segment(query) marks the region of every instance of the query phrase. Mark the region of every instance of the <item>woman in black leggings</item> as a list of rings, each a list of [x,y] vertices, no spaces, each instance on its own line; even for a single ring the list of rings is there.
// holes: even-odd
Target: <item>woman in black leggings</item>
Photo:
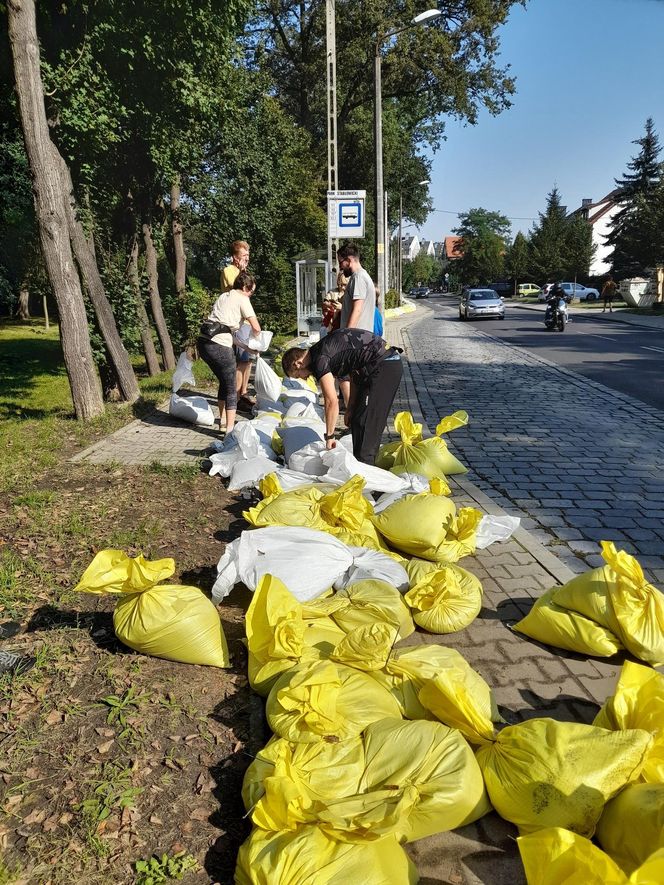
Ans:
[[[208,331],[208,335],[201,334],[197,342],[199,354],[212,370],[219,382],[218,394],[219,418],[220,430],[222,425],[224,410],[226,414],[226,434],[230,433],[234,427],[237,405],[236,370],[236,359],[233,347],[233,333],[238,330],[243,321],[247,321],[256,334],[261,333],[261,326],[257,319],[250,300],[255,288],[255,278],[244,270],[236,278],[233,289],[218,298],[201,329]]]

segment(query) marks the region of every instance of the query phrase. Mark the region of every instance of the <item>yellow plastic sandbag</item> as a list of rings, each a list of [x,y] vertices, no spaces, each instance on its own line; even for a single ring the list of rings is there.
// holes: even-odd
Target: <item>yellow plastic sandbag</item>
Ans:
[[[630,785],[608,803],[597,826],[596,838],[600,845],[628,875],[644,863],[650,855],[664,847],[664,784],[651,784],[640,783]]]
[[[587,839],[568,830],[554,827],[526,836],[518,837],[517,842],[526,873],[528,885],[660,885],[664,880],[664,849],[656,852],[628,877],[609,856]]]
[[[394,837],[387,837],[377,842],[353,843],[338,842],[325,834],[317,826],[304,826],[295,831],[275,834],[255,828],[239,850],[234,885],[348,885],[355,882],[364,885],[415,885],[418,881],[417,871],[404,850]]]
[[[413,618],[416,624],[429,632],[441,634],[455,632],[465,628],[473,621],[480,611],[482,602],[482,585],[477,577],[459,567],[451,566],[443,566],[422,579],[405,594],[404,600],[413,611]]]
[[[330,615],[335,623],[347,633],[358,627],[382,622],[397,628],[399,640],[405,638],[413,633],[415,629],[411,615],[402,595],[396,588],[384,581],[376,579],[365,579],[338,591],[334,597],[337,603],[343,603]]]
[[[559,587],[554,587],[543,594],[535,603],[528,614],[520,621],[513,626],[514,630],[540,642],[582,654],[600,657],[609,657],[621,650],[622,644],[610,630],[575,612],[571,612],[557,605],[554,601]]]
[[[253,823],[265,830],[292,830],[304,823],[318,822],[318,812],[331,800],[357,793],[364,768],[364,745],[361,737],[339,742],[295,743],[274,736],[254,759],[246,771],[242,788],[242,797],[246,809],[251,815]]]
[[[352,839],[367,839],[393,832],[402,840],[409,842],[457,827],[480,809],[485,810],[486,800],[482,776],[472,751],[458,732],[435,722],[384,719],[369,726],[364,735],[365,764],[357,795],[333,799],[319,813],[321,825],[337,838]]]
[[[330,659],[365,672],[381,671],[385,666],[398,635],[397,628],[383,622],[379,622],[354,628],[339,642],[330,656]]]
[[[85,571],[75,590],[97,594],[108,593],[121,594],[115,609],[113,619],[115,634],[121,642],[138,652],[178,662],[223,667],[230,665],[226,641],[216,608],[200,589],[182,585],[154,585],[174,574],[175,563],[172,557],[150,562],[140,555],[132,559],[120,550],[107,549],[99,552]]]
[[[370,519],[373,512],[372,504],[361,494],[366,481],[356,475],[341,486],[331,487],[327,484],[316,484],[305,486],[286,492],[276,491],[242,514],[251,525],[261,527],[272,525],[303,526],[330,533],[351,546],[361,546],[379,549],[384,545]],[[279,486],[271,482],[265,487],[268,491]]]
[[[638,728],[648,731],[653,736],[653,743],[649,754],[641,773],[641,780],[653,783],[664,783],[664,676],[648,667],[627,660],[623,665],[614,695],[607,700],[593,722],[594,725],[612,730]]]
[[[289,740],[307,742],[344,740],[357,736],[372,722],[384,718],[400,718],[399,706],[390,692],[365,673],[330,661],[316,661],[297,665],[280,677],[271,690],[266,705],[267,720],[274,733]]]
[[[492,805],[501,816],[515,824],[523,834],[552,826],[561,827],[591,838],[606,803],[624,787],[638,777],[652,740],[647,732],[640,730],[613,732],[587,725],[543,718],[530,720],[504,728],[493,742],[480,747],[477,757]]]
[[[373,515],[373,523],[381,534],[399,551],[430,560],[437,558],[431,552],[444,542],[452,519],[456,513],[456,507],[448,497],[427,492],[416,494],[409,494],[394,502],[378,514]]]
[[[585,616],[611,631],[634,656],[656,666],[664,663],[664,594],[647,582],[638,561],[624,551],[618,551],[613,543],[605,541],[601,543],[603,557],[607,564],[602,568],[596,569],[579,576],[560,588],[554,595],[555,604]]]
[[[409,412],[401,412],[395,418],[395,428],[401,437],[400,442],[387,444],[379,450],[376,465],[396,473],[411,472],[430,478],[440,476],[466,473],[467,469],[449,450],[445,441],[441,438],[442,434],[468,423],[468,415],[464,412],[458,412],[441,420],[436,430],[436,435],[425,440],[422,437],[422,425],[414,422]]]
[[[261,695],[267,696],[272,686],[280,674],[288,670],[302,659],[327,658],[345,633],[323,612],[305,609],[278,578],[268,574],[261,577],[246,614],[245,625],[249,655],[249,678],[251,686]]]
[[[437,718],[449,725],[453,724],[439,717],[436,711],[424,706],[420,698],[423,687],[442,672],[454,674],[454,683],[457,687],[464,686],[469,693],[486,711],[491,721],[497,722],[501,721],[491,690],[480,674],[473,670],[460,653],[454,649],[438,645],[428,644],[395,650],[389,656],[382,670],[372,671],[372,676],[382,685],[389,689],[397,701],[404,717],[408,719],[430,719]],[[459,702],[466,696],[460,693]]]
[[[466,667],[450,667],[442,669],[423,685],[419,692],[420,703],[440,721],[449,726],[457,729],[471,744],[482,745],[495,739],[494,722],[502,721],[500,717],[492,690],[479,674],[466,664]]]

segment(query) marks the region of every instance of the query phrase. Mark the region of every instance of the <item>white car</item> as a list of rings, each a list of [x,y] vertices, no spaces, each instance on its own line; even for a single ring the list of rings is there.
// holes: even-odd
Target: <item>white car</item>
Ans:
[[[504,319],[505,309],[503,300],[493,289],[466,289],[462,295],[459,306],[459,316],[462,321],[481,317]]]
[[[597,289],[584,286],[582,284],[569,282],[561,282],[560,284],[568,301],[572,301],[577,298],[580,301],[598,301],[600,297],[600,293]],[[547,284],[537,298],[542,301],[546,300],[553,284]]]

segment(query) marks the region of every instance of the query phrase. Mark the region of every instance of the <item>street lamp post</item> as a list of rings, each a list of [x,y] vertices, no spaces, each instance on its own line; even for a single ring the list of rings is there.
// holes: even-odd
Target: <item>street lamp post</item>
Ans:
[[[374,130],[375,152],[375,248],[377,283],[381,293],[385,293],[387,279],[385,257],[385,211],[383,181],[382,117],[381,72],[381,57],[380,53],[381,45],[387,40],[412,27],[428,22],[441,15],[441,11],[437,9],[429,9],[413,18],[408,25],[388,33],[383,36],[377,35],[375,47],[374,70]]]

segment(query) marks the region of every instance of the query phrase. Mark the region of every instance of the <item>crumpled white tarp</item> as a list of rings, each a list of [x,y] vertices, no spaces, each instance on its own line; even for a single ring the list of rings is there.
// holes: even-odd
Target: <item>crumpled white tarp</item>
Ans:
[[[478,526],[476,534],[476,547],[483,550],[495,542],[507,540],[519,528],[520,522],[520,517],[513,517],[506,514],[499,515],[487,515],[483,516]]]
[[[348,546],[328,533],[301,527],[270,526],[263,528],[243,531],[239,538],[228,544],[217,566],[218,576],[212,589],[212,597],[216,604],[228,595],[236,583],[241,582],[254,592],[261,577],[269,573],[280,579],[300,603],[316,598],[332,587],[336,580],[347,572],[353,562],[353,554]]]
[[[413,473],[404,473],[399,476],[407,482],[407,486],[403,489],[397,492],[382,494],[377,500],[374,505],[374,513],[377,514],[388,507],[393,503],[408,494],[416,494],[429,490],[429,481],[426,477]]]
[[[327,470],[322,477],[322,481],[330,481],[344,483],[357,474],[365,480],[365,489],[372,491],[387,493],[404,492],[410,488],[408,480],[394,474],[389,471],[361,462],[349,451],[343,446],[338,446],[333,449],[323,451],[320,457]]]

